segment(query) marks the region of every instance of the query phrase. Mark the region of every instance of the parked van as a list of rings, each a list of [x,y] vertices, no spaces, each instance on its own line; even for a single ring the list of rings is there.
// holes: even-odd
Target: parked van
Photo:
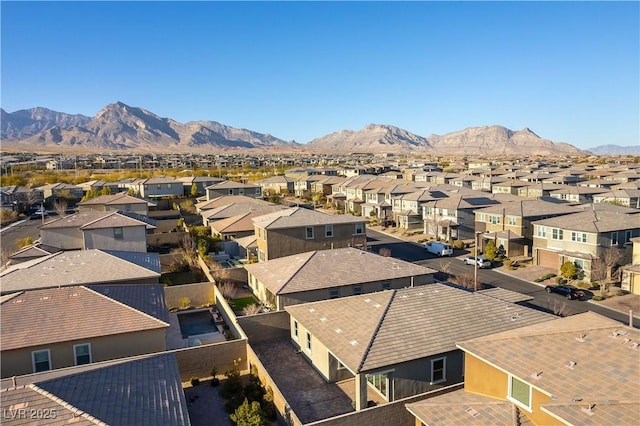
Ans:
[[[439,256],[453,256],[453,249],[451,245],[446,243],[438,242],[431,242],[426,245],[426,250],[430,253],[435,254]]]

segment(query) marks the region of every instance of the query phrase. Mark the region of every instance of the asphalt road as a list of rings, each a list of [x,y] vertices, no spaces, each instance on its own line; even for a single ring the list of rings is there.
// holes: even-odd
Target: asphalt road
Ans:
[[[615,311],[584,300],[568,300],[559,294],[547,294],[542,285],[519,279],[504,273],[488,269],[478,270],[478,281],[486,286],[498,287],[528,295],[535,299],[527,304],[533,308],[552,313],[560,312],[564,315],[571,315],[588,311],[592,311],[616,320],[625,324],[629,323],[628,314]],[[428,252],[418,244],[404,241],[388,235],[368,229],[367,234],[368,239],[367,246],[373,252],[378,253],[382,247],[390,249],[392,257],[429,267],[440,271],[435,277],[441,280],[445,280],[451,275],[469,274],[471,276],[475,275],[473,265],[467,265],[460,259],[470,254],[465,250],[456,250],[453,257],[440,258]],[[640,322],[637,318],[634,322],[636,327],[640,329]]]
[[[17,240],[25,238],[29,236],[35,241],[40,237],[40,232],[38,228],[42,223],[41,220],[25,220],[12,226],[4,228],[0,230],[0,236],[1,250],[11,255],[19,249],[16,243]]]

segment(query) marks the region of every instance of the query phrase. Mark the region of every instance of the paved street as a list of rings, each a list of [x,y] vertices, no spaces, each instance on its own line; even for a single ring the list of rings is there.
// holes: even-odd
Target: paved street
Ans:
[[[8,227],[2,229],[0,233],[0,240],[3,252],[11,254],[18,250],[16,243],[15,245],[16,240],[25,238],[30,236],[34,241],[40,237],[40,233],[38,227],[42,224],[41,220],[26,220],[15,224],[15,225]]]
[[[550,312],[561,310],[567,315],[590,311],[592,311],[627,324],[629,319],[627,313],[622,313],[586,301],[568,300],[557,294],[547,294],[542,285],[524,280],[493,270],[478,270],[478,281],[486,285],[498,287],[514,291],[531,296],[535,299],[529,303],[532,307]],[[467,256],[470,252],[463,250],[456,250],[452,258],[441,258],[429,253],[418,244],[401,240],[392,236],[368,229],[367,233],[368,239],[368,246],[372,252],[378,253],[381,248],[389,248],[393,257],[430,267],[439,271],[446,271],[446,273],[438,273],[437,278],[446,280],[447,275],[469,274],[473,277],[474,271],[473,266],[464,264],[460,258]],[[637,318],[634,322],[636,327],[640,327],[640,322]]]

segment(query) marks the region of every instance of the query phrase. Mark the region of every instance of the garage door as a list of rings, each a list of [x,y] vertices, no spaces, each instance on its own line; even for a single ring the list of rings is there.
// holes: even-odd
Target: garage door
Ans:
[[[560,266],[559,261],[559,254],[551,251],[543,250],[538,250],[538,265],[555,269],[557,270]]]

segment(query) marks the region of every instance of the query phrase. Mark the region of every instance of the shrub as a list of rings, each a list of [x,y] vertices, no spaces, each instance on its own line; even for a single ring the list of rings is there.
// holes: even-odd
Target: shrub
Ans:
[[[272,424],[265,417],[260,406],[260,403],[256,401],[250,402],[245,398],[243,403],[229,416],[231,420],[235,425],[242,426],[261,426],[265,425],[266,426]]]
[[[452,245],[453,245],[453,248],[458,250],[463,249],[464,249],[465,246],[463,241],[459,240],[455,240]]]
[[[578,267],[573,262],[567,261],[561,265],[560,270],[562,276],[569,279],[573,279],[577,278],[579,271]]]
[[[182,309],[186,309],[189,305],[191,302],[191,300],[187,297],[183,297],[179,300],[180,306]]]
[[[229,371],[225,372],[226,380],[225,380],[221,390],[221,396],[227,399],[231,399],[235,396],[242,395],[243,387],[240,375],[240,371],[238,365],[238,361],[234,359],[232,368]]]
[[[556,279],[556,283],[559,285],[562,285],[567,283],[567,280],[561,277],[557,277]]]
[[[200,382],[199,378],[194,376],[195,377],[191,377],[190,381],[192,386],[196,386],[200,384]]]
[[[542,276],[541,279],[543,281],[548,279],[553,278],[557,276],[558,275],[554,273],[550,273]]]
[[[31,236],[27,236],[27,237],[19,239],[16,239],[15,243],[17,247],[21,249],[25,247],[29,246],[33,244],[33,240]]]

